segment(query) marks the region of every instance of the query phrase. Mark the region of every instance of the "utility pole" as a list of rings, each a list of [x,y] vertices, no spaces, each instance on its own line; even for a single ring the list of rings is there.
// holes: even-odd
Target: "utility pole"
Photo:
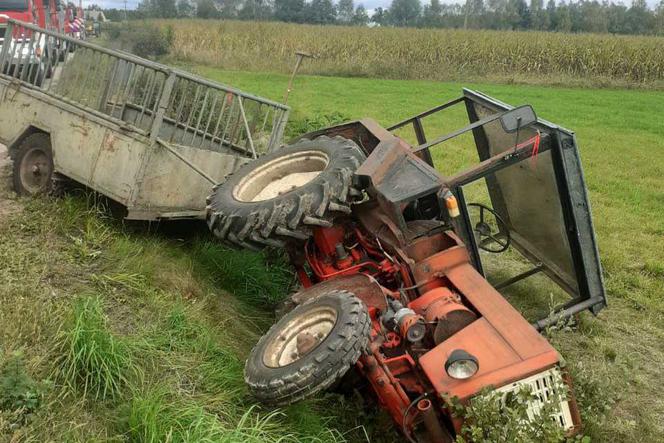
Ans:
[[[124,21],[127,22],[127,0],[124,0]]]
[[[463,30],[467,29],[469,15],[470,9],[470,1],[472,0],[466,0],[465,11]]]

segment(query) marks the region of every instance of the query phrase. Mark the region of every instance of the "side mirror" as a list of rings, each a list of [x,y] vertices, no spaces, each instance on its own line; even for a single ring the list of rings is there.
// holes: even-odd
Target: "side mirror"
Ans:
[[[500,120],[503,130],[508,133],[513,133],[537,122],[537,117],[531,105],[523,105],[506,112],[500,117]]]

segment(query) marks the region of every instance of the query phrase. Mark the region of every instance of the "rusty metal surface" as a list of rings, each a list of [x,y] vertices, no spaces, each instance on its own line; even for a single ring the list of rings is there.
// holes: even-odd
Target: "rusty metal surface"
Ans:
[[[14,199],[13,194],[10,190],[11,186],[11,176],[12,162],[8,155],[7,147],[0,143],[0,225],[3,225],[9,222],[9,215],[20,210],[20,206]]]
[[[50,134],[57,172],[83,184],[127,206],[131,218],[154,218],[202,216],[212,182],[218,183],[244,163],[280,146],[289,111],[287,106],[156,63],[122,52],[109,49],[51,32],[26,23],[9,20],[7,35],[0,50],[0,141],[11,147],[31,127]]]
[[[441,177],[434,168],[424,163],[411,152],[411,147],[401,139],[395,139],[382,142],[376,146],[365,162],[356,170],[356,175],[363,179],[383,198],[393,204],[399,204],[412,201],[426,195],[437,192],[441,185]]]
[[[441,187],[441,178],[437,171],[412,153],[412,148],[401,139],[395,138],[385,140],[376,145],[364,163],[357,169],[356,174],[362,185],[372,197],[376,200],[383,211],[398,228],[401,233],[407,229],[403,211],[408,204],[422,197],[432,194],[437,194]]]
[[[454,286],[478,312],[481,317],[462,330],[421,357],[419,361],[424,371],[429,377],[437,392],[449,394],[463,400],[476,393],[481,387],[489,385],[501,386],[555,365],[559,360],[558,354],[552,346],[479,274],[466,262],[449,267],[445,274]],[[479,372],[470,380],[455,380],[439,369],[441,364],[454,349],[463,349],[475,356],[481,361]]]
[[[292,142],[303,139],[312,139],[324,135],[331,137],[340,136],[352,140],[362,148],[366,155],[370,154],[378,144],[385,141],[398,139],[374,120],[369,118],[359,120],[354,121],[308,133],[297,138]]]
[[[356,274],[351,276],[345,276],[321,282],[308,288],[302,290],[291,296],[291,300],[297,305],[318,297],[333,290],[344,290],[354,294],[368,306],[374,306],[384,310],[387,306],[385,297],[380,286],[376,281],[364,274]]]

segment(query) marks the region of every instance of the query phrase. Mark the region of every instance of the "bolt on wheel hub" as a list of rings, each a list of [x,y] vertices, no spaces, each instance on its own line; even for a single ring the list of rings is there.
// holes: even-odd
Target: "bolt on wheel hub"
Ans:
[[[336,324],[337,314],[334,309],[327,307],[318,307],[303,313],[286,324],[279,335],[269,343],[263,356],[265,365],[273,368],[286,366],[304,357],[324,341]]]
[[[47,188],[53,169],[49,155],[41,149],[37,148],[33,148],[25,154],[22,159],[19,171],[21,182],[25,188],[32,194],[38,193],[43,191]]]
[[[237,200],[245,202],[255,202],[267,200],[274,198],[303,186],[315,179],[321,172],[325,170],[329,162],[328,156],[322,151],[309,150],[311,151],[298,152],[285,156],[277,158],[248,174],[233,190],[233,195]]]

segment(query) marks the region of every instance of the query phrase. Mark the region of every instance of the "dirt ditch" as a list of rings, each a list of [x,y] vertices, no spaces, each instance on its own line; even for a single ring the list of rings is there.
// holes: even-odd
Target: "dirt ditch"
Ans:
[[[16,200],[16,194],[12,191],[12,181],[11,161],[8,155],[6,146],[0,144],[0,223],[4,222],[10,214],[15,212],[20,208]]]

